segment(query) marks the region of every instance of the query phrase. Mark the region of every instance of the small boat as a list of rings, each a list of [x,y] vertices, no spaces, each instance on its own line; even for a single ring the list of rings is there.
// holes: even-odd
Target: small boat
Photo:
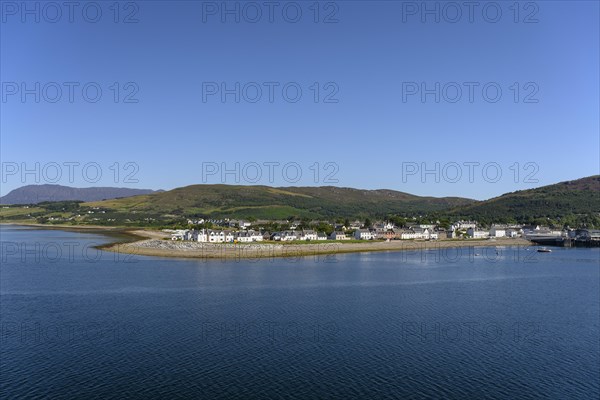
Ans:
[[[552,250],[548,249],[544,247],[545,248],[541,248],[537,249],[537,252],[548,253],[552,252]]]

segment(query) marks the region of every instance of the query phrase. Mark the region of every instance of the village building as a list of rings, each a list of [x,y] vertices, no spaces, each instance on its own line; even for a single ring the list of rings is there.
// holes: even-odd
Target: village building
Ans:
[[[293,230],[286,230],[288,231],[283,231],[281,234],[281,241],[291,241],[298,240],[298,236],[300,236]]]
[[[519,236],[520,236],[521,230],[516,228],[509,228],[507,229],[506,230],[506,236],[510,238],[515,238]]]
[[[319,239],[317,233],[313,230],[302,230],[301,235],[301,240],[305,240],[310,241]]]
[[[373,232],[367,229],[359,229],[354,232],[354,238],[358,240],[370,240],[374,239],[374,235]]]
[[[401,229],[395,231],[395,238],[401,240],[411,240],[416,239],[416,234],[413,230],[409,229]]]
[[[281,232],[275,232],[271,234],[270,239],[270,240],[277,241],[281,241],[282,237],[282,236]]]
[[[476,228],[470,228],[468,229],[467,230],[467,235],[472,238],[476,239],[487,238],[489,237],[489,233],[488,231],[480,230]]]
[[[476,221],[458,221],[453,224],[453,228],[457,230],[468,230],[469,228],[476,229],[478,224]]]
[[[332,240],[347,240],[349,239],[345,233],[340,231],[335,231],[330,235],[329,239]]]
[[[413,226],[409,229],[412,230],[415,234],[415,239],[430,239],[430,232],[429,228],[422,228],[418,226]]]
[[[489,232],[489,236],[492,237],[500,238],[501,237],[506,237],[506,228],[502,226],[498,225],[493,225],[490,230]]]

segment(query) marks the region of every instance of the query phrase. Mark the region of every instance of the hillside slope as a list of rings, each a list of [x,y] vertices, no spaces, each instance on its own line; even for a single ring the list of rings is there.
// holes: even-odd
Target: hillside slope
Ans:
[[[451,213],[475,219],[494,220],[505,219],[511,217],[516,220],[524,220],[543,217],[558,218],[569,215],[596,214],[600,213],[600,175],[597,175],[576,180],[563,182],[538,188],[507,193],[495,198],[458,208],[454,208]]]
[[[218,217],[277,219],[293,216],[317,219],[322,218],[375,216],[383,217],[389,214],[404,213],[424,213],[473,204],[474,200],[452,197],[442,198],[422,197],[391,190],[366,190],[332,187],[295,187],[277,188],[265,186],[193,185],[155,194],[122,199],[91,203],[86,205],[100,207],[122,212],[159,215],[199,216]]]

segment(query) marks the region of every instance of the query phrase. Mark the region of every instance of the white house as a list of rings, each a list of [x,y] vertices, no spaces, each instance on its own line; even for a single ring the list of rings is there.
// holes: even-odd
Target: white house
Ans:
[[[349,239],[344,232],[339,231],[335,231],[329,236],[330,240],[347,240]]]
[[[476,229],[477,227],[477,222],[475,221],[458,221],[452,226],[456,229],[464,230],[468,230],[470,228]]]
[[[508,228],[510,229],[506,229],[506,236],[510,238],[514,238],[519,236],[519,234],[520,230],[518,229],[512,228]]]
[[[354,232],[354,238],[358,240],[372,240],[374,237],[374,233],[367,229],[359,229]]]
[[[236,239],[237,241],[242,243],[251,242],[253,241],[253,238],[251,233],[247,231],[240,231],[242,232],[237,232]]]
[[[416,239],[416,234],[413,230],[407,229],[404,229],[396,231],[396,237],[397,239],[406,240]]]
[[[208,235],[208,242],[213,243],[225,242],[224,233],[220,231],[209,230]]]
[[[390,230],[394,228],[393,224],[390,222],[383,222],[379,223],[375,223],[373,226],[373,229],[382,231],[386,231]]]
[[[472,238],[477,239],[485,238],[489,237],[489,233],[490,232],[481,230],[474,228],[470,228],[468,229],[467,230],[467,235]]]
[[[324,232],[318,232],[317,235],[317,240],[326,240],[328,239],[327,236]]]
[[[415,234],[415,239],[430,239],[430,230],[427,228],[415,227],[411,227],[410,230],[412,230]]]
[[[489,232],[489,235],[492,237],[498,237],[496,238],[502,237],[506,237],[506,230],[504,227],[498,226],[492,226]]]
[[[300,238],[301,240],[305,240],[310,241],[319,239],[317,233],[313,230],[302,230]]]
[[[298,239],[298,235],[295,231],[291,230],[292,231],[285,231],[281,233],[281,241],[293,241]]]
[[[263,241],[264,237],[263,236],[259,231],[251,230],[249,231],[254,242],[255,241]]]
[[[234,240],[234,236],[232,232],[230,231],[225,231],[209,230],[207,235],[208,237],[208,242],[212,243],[216,243],[233,242]]]
[[[203,229],[197,233],[197,241],[200,242],[207,242],[209,241],[208,237],[208,233],[207,230]]]
[[[254,230],[249,230],[247,231],[243,231],[237,232],[236,236],[236,240],[243,243],[246,242],[250,242],[263,241],[263,236],[261,233]]]

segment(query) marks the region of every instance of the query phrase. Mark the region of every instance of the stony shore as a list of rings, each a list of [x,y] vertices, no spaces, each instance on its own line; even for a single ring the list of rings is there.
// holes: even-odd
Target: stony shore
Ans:
[[[464,247],[503,246],[529,246],[533,244],[529,241],[519,238],[512,239],[506,238],[491,240],[444,240],[428,241],[396,240],[388,242],[382,241],[365,241],[364,243],[337,241],[293,243],[261,242],[240,244],[226,243],[220,244],[163,240],[168,236],[162,232],[139,230],[128,232],[144,239],[132,242],[118,243],[103,247],[104,250],[131,254],[166,257],[217,259],[248,259],[281,257],[322,256],[348,253],[417,250],[431,250]]]

